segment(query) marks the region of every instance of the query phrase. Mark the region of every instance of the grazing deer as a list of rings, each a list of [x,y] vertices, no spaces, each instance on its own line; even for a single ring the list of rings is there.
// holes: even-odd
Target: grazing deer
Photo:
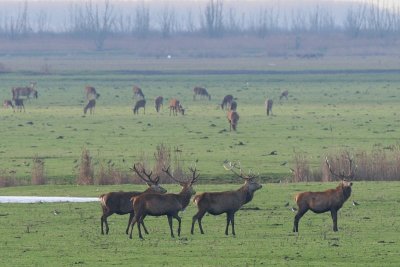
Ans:
[[[338,177],[342,179],[339,185],[334,189],[330,189],[323,192],[304,192],[300,193],[295,196],[295,201],[298,206],[298,210],[295,216],[294,221],[293,232],[298,232],[298,225],[299,221],[304,214],[309,210],[313,211],[315,213],[322,213],[330,211],[333,222],[333,231],[338,231],[337,224],[337,214],[338,210],[342,207],[345,201],[350,197],[352,189],[351,190],[352,182],[346,180],[354,177],[354,171],[352,168],[352,161],[348,156],[349,162],[349,174],[347,175],[342,174],[338,175],[333,172],[327,158],[326,163],[332,175]]]
[[[134,216],[133,206],[131,200],[132,197],[147,193],[164,193],[168,191],[159,185],[159,175],[154,179],[151,178],[152,172],[146,173],[145,169],[142,167],[141,171],[138,170],[134,164],[132,169],[141,179],[147,183],[148,187],[145,191],[141,192],[125,192],[121,191],[117,192],[110,192],[106,194],[102,194],[99,198],[103,213],[101,217],[101,234],[104,235],[103,224],[106,228],[106,235],[109,231],[109,228],[107,218],[113,214],[124,215],[129,213],[130,215],[128,222],[128,225],[126,229],[126,234],[128,234],[130,224]],[[143,223],[143,227],[147,235],[149,233],[148,232]],[[143,177],[144,174],[147,178],[147,179]]]
[[[134,87],[133,85],[133,90],[134,98],[136,97],[140,99],[144,99],[145,98],[143,93],[142,89],[135,85]]]
[[[12,102],[12,100],[4,100],[3,103],[3,107],[6,108],[6,109],[11,107],[15,113],[15,111],[14,106]]]
[[[200,96],[207,97],[209,101],[210,99],[211,101],[211,96],[208,92],[206,88],[200,87],[194,87],[193,90],[194,94],[193,96],[193,100],[196,100],[196,96],[198,95]]]
[[[288,90],[286,90],[282,92],[280,96],[280,100],[284,97],[285,97],[287,101],[288,99]]]
[[[23,108],[24,113],[25,112],[24,101],[25,100],[17,98],[15,99],[14,100],[14,101],[16,109],[20,111],[21,112]]]
[[[96,105],[96,100],[94,99],[90,99],[84,108],[84,114],[85,116],[88,110],[90,111],[90,114],[94,114],[94,110]]]
[[[230,104],[229,109],[231,111],[236,111],[237,109],[237,102],[233,100]]]
[[[139,109],[142,108],[143,108],[144,112],[145,115],[145,109],[146,101],[145,99],[141,99],[139,100],[135,103],[134,109],[133,107],[133,112],[134,114],[138,114]]]
[[[244,185],[237,190],[233,191],[215,192],[206,192],[198,194],[194,197],[193,202],[198,206],[198,212],[193,216],[191,230],[192,235],[194,232],[194,226],[197,220],[201,234],[204,234],[201,222],[204,215],[207,213],[214,215],[218,215],[226,213],[227,217],[227,222],[225,231],[225,235],[228,235],[228,228],[230,223],[232,227],[232,234],[235,235],[234,218],[235,213],[245,204],[251,201],[255,192],[256,191],[263,187],[255,181],[255,175],[244,176],[241,169],[239,174],[233,169],[237,167],[229,162],[229,168],[224,163],[224,168],[231,171],[240,177],[245,181]]]
[[[35,91],[36,82],[31,82],[30,86],[22,87],[14,87],[12,88],[12,92],[13,100],[17,99],[21,96],[26,96],[27,98],[31,98],[29,97],[32,96],[35,98],[38,98],[38,93],[36,89]]]
[[[180,101],[175,98],[174,98],[170,100],[169,105],[170,110],[170,114],[171,116],[171,111],[173,115],[177,115],[178,111],[179,112],[183,115],[184,115],[184,109],[180,103]]]
[[[132,230],[136,221],[138,224],[139,238],[143,239],[140,225],[143,225],[143,220],[147,215],[154,216],[160,216],[167,215],[170,229],[171,237],[174,237],[172,225],[172,218],[175,218],[179,222],[178,231],[178,236],[180,236],[181,228],[181,219],[178,214],[178,213],[186,208],[190,201],[191,196],[196,193],[192,186],[197,180],[200,175],[196,175],[196,169],[190,168],[193,177],[189,180],[184,182],[178,180],[170,174],[169,167],[163,170],[170,178],[178,182],[182,187],[180,194],[144,194],[131,198],[135,215],[131,223],[130,237],[132,240]]]
[[[99,92],[98,94],[95,88],[91,86],[86,86],[85,89],[86,98],[87,100],[98,99],[100,96]]]
[[[231,132],[233,128],[233,131],[236,131],[237,126],[239,118],[239,114],[235,111],[229,111],[227,115],[228,121],[230,125],[230,130]]]
[[[266,99],[265,103],[266,113],[268,117],[271,113],[272,116],[272,111],[273,101],[272,99]]]
[[[164,100],[162,96],[157,96],[159,97],[155,98],[155,105],[156,111],[157,113],[161,110],[160,109],[163,105],[163,100]]]
[[[222,103],[221,104],[221,109],[225,109],[228,108],[231,103],[234,99],[232,95],[226,95],[223,99]]]

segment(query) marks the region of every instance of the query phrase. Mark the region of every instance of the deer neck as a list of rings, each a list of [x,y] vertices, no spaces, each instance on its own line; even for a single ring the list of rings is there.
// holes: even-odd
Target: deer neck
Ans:
[[[345,187],[341,185],[339,186],[337,187],[339,188],[337,188],[340,193],[342,197],[344,203],[349,197],[350,197],[352,189],[350,188],[352,187]]]
[[[240,193],[243,205],[251,201],[253,197],[254,193],[254,191],[251,191],[248,185],[244,185],[237,191]]]
[[[184,209],[189,205],[190,201],[192,195],[189,189],[184,188],[178,195],[179,200],[182,205],[182,209]]]

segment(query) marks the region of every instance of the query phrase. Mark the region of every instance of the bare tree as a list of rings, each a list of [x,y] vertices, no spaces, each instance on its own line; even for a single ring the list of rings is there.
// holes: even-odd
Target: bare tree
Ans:
[[[170,37],[171,33],[173,32],[176,25],[176,15],[174,9],[168,6],[165,6],[161,13],[160,18],[160,23],[159,21],[161,33],[163,38],[167,38]]]
[[[209,37],[219,37],[223,35],[224,26],[223,23],[223,1],[221,0],[210,0],[207,4],[205,8],[204,15],[204,21],[205,25],[203,25]]]
[[[150,12],[149,7],[148,7],[143,3],[145,2],[141,2],[136,8],[135,10],[134,29],[134,33],[139,36],[141,37],[145,37],[149,34],[150,30]]]
[[[351,6],[347,11],[347,12],[344,23],[343,24],[345,32],[349,35],[353,37],[357,37],[360,33],[360,32],[364,26],[365,28],[366,12],[366,4],[359,4],[355,6]]]

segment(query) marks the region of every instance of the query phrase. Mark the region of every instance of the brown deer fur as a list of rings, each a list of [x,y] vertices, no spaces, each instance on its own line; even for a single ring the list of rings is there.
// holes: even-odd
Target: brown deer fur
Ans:
[[[345,201],[350,197],[352,189],[351,187],[353,183],[344,179],[345,178],[351,178],[355,175],[351,168],[352,162],[349,158],[350,164],[349,171],[349,175],[345,176],[344,174],[338,175],[333,172],[331,168],[327,159],[326,158],[326,162],[331,173],[336,176],[343,178],[339,185],[335,189],[331,189],[321,192],[304,192],[300,193],[295,196],[295,201],[298,206],[298,210],[295,216],[294,221],[293,232],[298,232],[298,225],[299,221],[304,214],[309,210],[313,211],[315,213],[322,213],[330,211],[333,222],[333,231],[338,231],[337,224],[337,214],[338,210],[342,207]]]
[[[181,104],[180,105],[180,101],[175,98],[172,98],[169,103],[170,113],[171,116],[171,111],[173,115],[177,115],[178,111],[179,112],[183,115],[184,115],[184,110]]]
[[[139,238],[143,239],[140,225],[142,225],[144,219],[147,215],[154,216],[160,216],[165,215],[167,216],[170,229],[171,237],[174,237],[172,225],[172,218],[175,218],[179,222],[178,231],[178,236],[180,236],[181,228],[181,219],[178,214],[178,213],[186,208],[190,201],[191,196],[195,194],[195,191],[192,186],[198,178],[198,174],[196,177],[196,170],[191,169],[194,178],[186,182],[179,182],[183,188],[179,194],[146,194],[131,198],[135,215],[131,223],[130,238],[132,238],[132,231],[136,221],[138,225]],[[169,168],[163,171],[175,180],[169,172]]]
[[[280,96],[280,100],[285,97],[287,101],[288,97],[288,90],[286,90],[282,92]]]
[[[101,234],[104,235],[103,224],[106,228],[106,235],[109,231],[109,228],[107,218],[113,214],[124,215],[129,213],[130,215],[128,222],[128,225],[126,229],[126,234],[128,234],[129,226],[132,220],[134,213],[132,204],[131,199],[132,197],[147,193],[164,193],[168,191],[159,185],[159,178],[153,179],[151,177],[151,173],[147,174],[144,169],[140,170],[149,178],[147,179],[141,175],[134,165],[133,169],[139,176],[141,178],[147,183],[148,187],[145,191],[141,192],[134,191],[132,192],[125,192],[121,191],[117,192],[110,192],[106,194],[102,194],[99,198],[103,213],[101,217]],[[148,232],[144,225],[143,226],[147,234]]]
[[[98,94],[95,88],[91,86],[86,86],[85,89],[86,99],[89,100],[94,99],[98,99],[100,96],[100,94]]]
[[[211,96],[208,92],[206,88],[200,87],[194,87],[193,90],[194,94],[193,96],[193,100],[196,100],[196,97],[197,95],[207,97],[209,101],[210,99],[211,101]]]
[[[94,114],[94,110],[96,105],[96,101],[95,99],[91,99],[91,101],[90,99],[84,108],[84,114],[85,116],[88,110],[90,111],[90,114]]]
[[[232,234],[235,235],[234,222],[234,216],[237,211],[245,204],[251,201],[253,197],[255,191],[263,187],[254,180],[255,177],[245,177],[241,176],[245,181],[244,185],[237,190],[233,191],[217,192],[207,192],[199,194],[194,197],[193,202],[198,206],[198,212],[193,216],[192,221],[191,234],[195,233],[194,232],[194,226],[196,221],[198,221],[199,226],[201,234],[205,234],[204,233],[201,222],[204,215],[207,213],[214,215],[219,215],[225,213],[227,214],[227,222],[225,231],[225,235],[228,235],[228,229],[230,222],[232,226]]]
[[[155,105],[156,111],[157,113],[161,110],[160,109],[163,105],[163,100],[164,100],[162,96],[158,96],[155,100]]]
[[[11,107],[14,111],[15,113],[13,102],[12,104],[12,100],[4,100],[3,102],[3,106],[4,108],[8,108]]]
[[[145,98],[143,93],[142,89],[137,86],[133,86],[133,91],[134,97],[136,97],[144,99]]]
[[[272,111],[273,101],[272,99],[268,99],[265,101],[266,113],[268,117],[271,113],[272,116]]]
[[[226,95],[223,99],[222,103],[221,104],[221,109],[225,109],[229,107],[231,103],[234,99],[232,95]]]
[[[29,85],[31,86],[23,87],[14,87],[12,88],[12,92],[13,100],[17,99],[21,96],[25,96],[28,98],[30,98],[31,94],[34,98],[38,98],[38,92],[33,88],[36,86],[36,82],[33,82]]]
[[[24,101],[23,99],[17,99],[19,98],[15,99],[14,100],[16,109],[20,111],[21,112],[23,108],[24,113],[25,112]]]
[[[133,113],[136,114],[138,114],[139,109],[142,108],[143,108],[144,112],[143,112],[145,115],[145,109],[146,101],[145,99],[141,99],[137,101],[136,101],[135,105],[133,109]]]
[[[239,118],[239,114],[235,111],[229,111],[227,115],[228,121],[230,125],[230,132],[233,129],[235,132],[236,130]]]

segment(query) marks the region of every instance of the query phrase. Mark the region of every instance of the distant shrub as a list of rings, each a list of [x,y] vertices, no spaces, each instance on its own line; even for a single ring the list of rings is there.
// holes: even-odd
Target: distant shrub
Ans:
[[[89,150],[88,151],[85,147],[82,151],[81,156],[79,169],[79,173],[77,179],[77,184],[84,185],[90,185],[94,183],[94,171],[92,163],[92,158],[91,158]]]
[[[46,180],[45,174],[44,161],[37,156],[39,155],[35,155],[35,156],[33,159],[33,163],[31,171],[31,184],[34,185],[42,185],[47,183],[47,178]]]

